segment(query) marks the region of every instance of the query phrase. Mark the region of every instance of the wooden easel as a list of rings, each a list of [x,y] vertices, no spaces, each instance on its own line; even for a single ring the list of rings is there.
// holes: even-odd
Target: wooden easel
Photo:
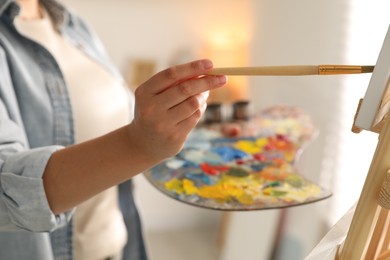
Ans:
[[[379,200],[382,188],[387,188],[382,185],[385,183],[386,177],[390,168],[390,121],[385,118],[371,130],[379,133],[379,138],[377,146],[361,195],[357,205],[351,225],[344,244],[340,249],[340,251],[336,259],[345,260],[356,260],[365,259],[369,260],[380,259],[390,259],[390,258],[382,258],[390,253],[389,243],[390,235],[389,226],[390,218],[387,210],[379,204]],[[361,130],[354,126],[352,131],[357,132]]]
[[[390,94],[390,26],[380,53],[364,99],[360,100],[352,129],[352,131],[357,133],[364,129],[373,132],[379,133],[378,143],[361,194],[346,238],[344,244],[339,247],[339,251],[335,258],[342,260],[379,260],[390,259],[390,215],[388,211],[390,208],[390,118],[389,114]]]

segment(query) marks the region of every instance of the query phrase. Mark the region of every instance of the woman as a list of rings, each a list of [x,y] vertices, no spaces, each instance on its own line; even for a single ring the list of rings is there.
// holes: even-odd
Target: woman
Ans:
[[[106,242],[111,239],[94,230],[95,224],[88,227],[88,223],[117,223],[118,213],[116,186],[179,151],[189,132],[195,126],[205,109],[208,91],[226,84],[226,76],[207,76],[207,72],[213,68],[210,60],[200,60],[170,68],[158,73],[136,89],[134,104],[132,95],[127,95],[121,78],[106,56],[100,42],[79,17],[54,0],[0,0],[0,211],[0,254],[0,259],[73,259],[73,255],[80,259],[96,259],[119,258],[121,252],[110,252],[111,246],[97,254],[83,249],[92,248],[98,242],[85,246],[92,238],[99,242],[98,236],[102,236]],[[133,206],[132,229],[139,230],[128,234],[128,243],[138,248],[133,259],[144,259],[138,216]],[[111,216],[95,219],[99,212],[107,212],[107,208],[112,212]],[[123,223],[106,230],[123,230]],[[134,117],[131,121],[130,107],[135,104]],[[72,217],[75,207],[83,203],[76,211],[74,221]],[[127,239],[123,234],[116,236]],[[27,230],[31,232],[13,232]],[[106,246],[99,243],[99,248]],[[104,205],[100,210],[95,208]]]

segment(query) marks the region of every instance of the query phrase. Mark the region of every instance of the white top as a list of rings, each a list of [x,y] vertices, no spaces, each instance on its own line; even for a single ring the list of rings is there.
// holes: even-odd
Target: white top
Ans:
[[[104,134],[128,123],[131,118],[129,91],[108,72],[105,68],[63,39],[59,33],[54,30],[52,23],[46,12],[43,19],[25,21],[17,17],[15,24],[18,30],[24,35],[34,40],[47,48],[57,61],[63,73],[68,87],[74,115],[76,141],[81,142]],[[113,187],[101,193],[77,207],[74,218],[75,229],[74,238],[75,259],[101,259],[116,254],[121,251],[127,240],[127,234],[122,215],[119,209],[117,188]]]

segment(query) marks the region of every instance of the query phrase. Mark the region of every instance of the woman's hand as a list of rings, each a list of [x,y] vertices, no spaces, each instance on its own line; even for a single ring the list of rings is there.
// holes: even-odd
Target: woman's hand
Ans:
[[[226,76],[215,76],[205,75],[212,69],[213,65],[210,60],[200,60],[172,67],[158,73],[136,89],[135,94],[136,99],[134,120],[129,126],[129,134],[131,145],[136,146],[138,150],[150,159],[158,161],[174,155],[180,151],[189,133],[196,125],[206,109],[206,102],[208,95],[208,91],[225,85],[227,80]]]

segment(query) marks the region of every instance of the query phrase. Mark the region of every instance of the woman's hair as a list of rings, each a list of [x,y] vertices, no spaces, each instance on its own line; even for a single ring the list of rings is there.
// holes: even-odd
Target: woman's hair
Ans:
[[[65,19],[65,10],[64,6],[59,3],[58,1],[54,0],[39,0],[42,5],[47,11],[53,21],[54,24],[57,30],[58,29],[59,30],[61,26]]]

